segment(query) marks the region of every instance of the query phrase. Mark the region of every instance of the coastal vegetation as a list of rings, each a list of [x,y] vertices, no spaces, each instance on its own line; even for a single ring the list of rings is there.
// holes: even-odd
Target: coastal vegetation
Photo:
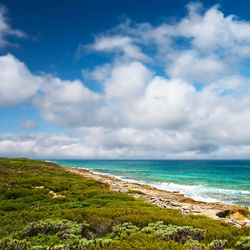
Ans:
[[[135,198],[130,195],[135,192],[119,193],[110,190],[108,185],[92,179],[83,177],[67,171],[62,167],[52,163],[23,159],[12,159],[0,158],[0,249],[194,249],[250,249],[250,227],[237,228],[227,223],[198,215],[184,215],[176,209],[167,209],[145,202],[143,198]]]

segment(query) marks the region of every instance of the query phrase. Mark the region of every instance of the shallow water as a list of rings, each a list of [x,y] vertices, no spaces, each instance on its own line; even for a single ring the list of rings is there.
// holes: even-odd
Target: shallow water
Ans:
[[[85,168],[95,172],[114,176],[119,178],[125,180],[146,184],[170,191],[178,191],[188,197],[192,197],[196,200],[211,202],[217,201],[232,204],[250,206],[250,161],[244,160],[237,161],[227,160],[49,160],[63,166],[82,168]]]

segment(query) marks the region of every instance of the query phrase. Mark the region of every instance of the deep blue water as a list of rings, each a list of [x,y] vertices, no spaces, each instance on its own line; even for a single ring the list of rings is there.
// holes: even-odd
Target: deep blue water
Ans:
[[[114,176],[125,180],[129,180],[134,182],[148,184],[169,191],[178,191],[188,197],[203,201],[218,201],[230,204],[234,204],[250,206],[250,161],[242,160],[161,160],[49,160],[63,166],[85,168],[95,172]]]

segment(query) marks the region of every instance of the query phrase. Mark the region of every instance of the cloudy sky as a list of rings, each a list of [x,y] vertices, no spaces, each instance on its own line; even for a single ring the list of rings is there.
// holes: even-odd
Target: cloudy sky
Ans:
[[[160,159],[250,159],[250,17],[249,12],[250,2],[242,0],[234,1],[203,1],[199,2],[155,0],[107,0],[103,1],[91,0],[80,1],[44,0],[33,1],[25,0],[0,0],[0,156],[42,158],[65,158]]]

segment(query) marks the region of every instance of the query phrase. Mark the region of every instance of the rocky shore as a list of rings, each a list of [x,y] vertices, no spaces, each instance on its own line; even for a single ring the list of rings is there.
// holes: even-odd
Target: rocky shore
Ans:
[[[109,185],[111,190],[123,193],[127,193],[132,196],[140,198],[145,198],[145,202],[147,202],[158,205],[159,207],[166,208],[176,209],[180,210],[183,214],[187,214],[204,215],[211,218],[227,222],[237,227],[241,227],[243,225],[250,226],[250,216],[249,207],[234,206],[216,202],[211,203],[198,201],[194,200],[176,192],[171,192],[155,188],[148,185],[144,185],[136,183],[129,182],[105,175],[101,174],[97,174],[85,169],[73,168],[69,167],[65,167],[66,170],[83,176],[89,178],[93,178]]]

